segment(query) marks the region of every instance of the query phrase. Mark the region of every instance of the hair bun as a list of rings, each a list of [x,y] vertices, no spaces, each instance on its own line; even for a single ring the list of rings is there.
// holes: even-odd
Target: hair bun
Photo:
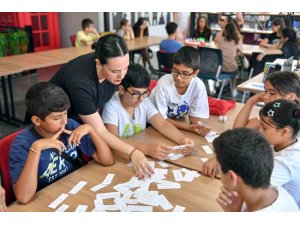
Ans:
[[[97,46],[97,42],[95,42],[91,45],[91,49],[95,50]]]

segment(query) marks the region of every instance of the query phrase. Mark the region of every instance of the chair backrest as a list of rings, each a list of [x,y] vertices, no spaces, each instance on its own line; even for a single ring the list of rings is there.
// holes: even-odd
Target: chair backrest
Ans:
[[[151,80],[149,87],[149,89],[151,92],[156,85],[157,85],[157,81],[155,80]]]
[[[201,79],[201,76],[208,77],[214,77],[218,78],[219,75],[221,71],[223,63],[223,59],[222,50],[214,48],[204,47],[198,47],[198,49],[200,56],[200,63],[199,65],[200,75],[201,73],[200,77]]]
[[[72,35],[70,37],[71,42],[73,47],[75,47],[76,38],[76,34]]]
[[[11,183],[11,179],[9,169],[9,154],[11,145],[16,136],[25,128],[20,128],[12,133],[11,133],[7,135],[0,139],[0,173],[1,181],[2,185],[5,190],[6,204],[8,205],[15,201],[15,198],[13,190]]]
[[[159,71],[165,73],[170,73],[173,66],[173,60],[175,53],[171,53],[159,51],[158,50],[157,55]]]

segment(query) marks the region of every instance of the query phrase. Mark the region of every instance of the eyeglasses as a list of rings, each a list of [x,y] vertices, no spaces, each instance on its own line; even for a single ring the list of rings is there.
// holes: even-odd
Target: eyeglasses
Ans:
[[[130,94],[131,94],[133,99],[137,100],[141,98],[141,96],[144,98],[148,97],[151,93],[152,92],[148,89],[143,93],[132,93],[128,90],[125,90]]]
[[[195,70],[191,73],[184,72],[180,72],[176,70],[172,69],[171,72],[173,76],[178,77],[180,75],[181,78],[184,79],[188,79],[190,76],[194,74]]]

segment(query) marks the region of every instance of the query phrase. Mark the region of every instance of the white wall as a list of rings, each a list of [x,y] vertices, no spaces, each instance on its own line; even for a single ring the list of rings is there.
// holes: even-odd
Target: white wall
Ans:
[[[82,19],[87,18],[89,18],[93,20],[96,28],[100,32],[104,31],[104,24],[103,13],[99,12],[60,12],[59,15],[60,30],[61,38],[61,47],[72,47],[71,43],[70,36],[77,33],[77,31],[81,30],[81,23]]]

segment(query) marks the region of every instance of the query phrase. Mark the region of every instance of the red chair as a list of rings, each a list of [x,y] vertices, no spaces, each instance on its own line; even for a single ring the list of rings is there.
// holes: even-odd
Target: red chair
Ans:
[[[149,89],[151,92],[153,88],[157,85],[157,81],[155,80],[151,80],[149,87]]]
[[[5,190],[6,204],[9,205],[15,201],[15,197],[13,189],[11,183],[11,179],[9,169],[9,154],[11,145],[16,136],[25,128],[21,128],[14,132],[7,135],[0,139],[0,173],[1,181],[2,185]]]
[[[73,47],[75,47],[76,39],[76,34],[72,35],[70,37],[71,42]]]

